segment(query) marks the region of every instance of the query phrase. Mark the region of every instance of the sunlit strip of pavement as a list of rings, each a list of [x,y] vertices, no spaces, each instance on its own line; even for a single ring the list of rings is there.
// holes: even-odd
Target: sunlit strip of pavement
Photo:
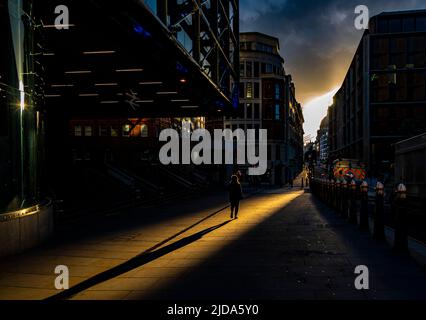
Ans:
[[[176,201],[173,205],[160,206],[149,209],[148,216],[150,220],[146,222],[139,216],[148,213],[137,208],[133,209],[130,215],[124,217],[125,223],[121,223],[117,228],[107,229],[94,227],[90,235],[82,238],[77,237],[63,243],[52,243],[38,249],[28,251],[14,257],[7,258],[0,261],[0,300],[17,299],[44,299],[58,293],[54,286],[56,275],[54,271],[57,265],[69,266],[70,272],[70,287],[74,286],[83,281],[123,263],[135,256],[149,249],[185,228],[224,208],[227,204],[225,193],[212,196],[206,196],[193,200]],[[107,224],[114,224],[115,220],[110,220]]]
[[[153,209],[153,215],[163,216],[163,220],[143,225],[133,224],[131,217],[128,227],[104,233],[93,229],[93,234],[80,240],[63,244],[52,245],[24,253],[18,256],[0,261],[0,299],[44,299],[55,295],[59,292],[54,287],[54,282],[57,275],[53,273],[57,265],[67,265],[70,270],[70,286],[73,287],[95,276],[118,266],[148,250],[161,249],[161,245],[166,245],[168,238],[175,236],[178,242],[180,233],[190,226],[198,223],[211,215],[221,211],[227,205],[225,197],[212,198],[207,197],[189,201],[177,202],[176,205]],[[169,217],[163,213],[168,210],[180,211],[176,216]],[[161,263],[157,261],[150,264],[151,267]],[[196,232],[196,228],[190,232]]]
[[[165,244],[149,254],[142,255],[130,260],[111,271],[86,282],[87,286],[86,290],[73,295],[72,299],[124,299],[131,298],[133,292],[138,292],[137,299],[143,299],[143,292],[149,294],[153,291],[165,289],[169,283],[189,273],[214,255],[271,216],[277,213],[303,193],[302,191],[291,192],[280,190],[273,193],[261,195],[242,201],[239,219],[230,221],[229,208],[206,220],[187,231],[174,238],[172,243]]]

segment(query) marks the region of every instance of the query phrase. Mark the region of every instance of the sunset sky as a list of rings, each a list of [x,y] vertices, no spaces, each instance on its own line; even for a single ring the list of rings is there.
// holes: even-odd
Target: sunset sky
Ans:
[[[340,86],[347,71],[363,32],[358,30],[354,26],[355,15],[354,10],[357,5],[363,4],[369,6],[370,16],[386,11],[421,9],[426,9],[426,0],[366,0],[362,1],[356,0],[240,0],[240,27],[242,32],[255,31],[266,33],[279,38],[281,43],[281,54],[284,58],[286,72],[293,75],[293,79],[296,85],[296,94],[303,107],[306,120],[305,127],[305,133],[315,136],[321,120],[326,114],[326,109],[332,98],[333,94]]]

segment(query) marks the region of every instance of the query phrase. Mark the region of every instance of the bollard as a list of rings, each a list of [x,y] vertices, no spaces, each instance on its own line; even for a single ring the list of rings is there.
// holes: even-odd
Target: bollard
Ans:
[[[349,193],[350,200],[349,213],[349,222],[353,224],[357,224],[357,185],[355,181],[356,180],[351,180],[349,188],[350,188]]]
[[[361,185],[361,200],[360,221],[360,228],[365,231],[369,231],[369,223],[368,202],[368,184],[365,180]]]
[[[385,239],[384,228],[384,186],[381,182],[377,182],[376,189],[375,209],[374,222],[374,236],[375,238],[380,240]]]
[[[406,208],[407,194],[407,190],[405,185],[401,183],[398,186],[396,192],[396,197],[394,201],[396,216],[395,234],[394,247],[393,245],[394,250],[399,252],[406,253],[408,252],[408,240],[407,219],[406,214],[407,216]]]
[[[336,181],[332,180],[331,189],[332,189],[331,193],[332,197],[332,205],[335,210],[337,208],[336,203]]]
[[[323,178],[321,181],[322,191],[322,200],[325,201],[326,201],[326,182]]]
[[[336,195],[335,193],[336,201],[336,208],[337,212],[340,212],[341,208],[341,185],[340,181],[337,181],[336,184]]]
[[[346,218],[348,217],[348,210],[347,195],[347,191],[348,187],[347,182],[348,181],[344,180],[341,185],[342,190],[341,191],[342,204],[341,213],[345,219]]]
[[[330,207],[332,204],[332,183],[330,179],[327,179],[327,202]]]

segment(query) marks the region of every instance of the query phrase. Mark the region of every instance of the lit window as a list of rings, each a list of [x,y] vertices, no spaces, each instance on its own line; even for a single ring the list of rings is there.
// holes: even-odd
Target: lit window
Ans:
[[[251,119],[252,117],[252,104],[248,103],[250,104],[247,104],[246,109],[247,110],[246,113],[246,117],[247,119]]]
[[[99,136],[107,136],[108,134],[108,129],[106,127],[102,126],[100,126],[99,131]]]
[[[280,120],[280,107],[277,103],[277,105],[275,105],[275,120]]]
[[[74,135],[77,136],[82,136],[82,129],[81,125],[77,125],[75,126],[74,127]]]
[[[85,126],[84,129],[84,135],[87,136],[92,136],[92,126]]]
[[[148,130],[148,126],[146,124],[142,124],[144,125],[141,125],[141,137],[145,137],[145,138],[149,136]]]
[[[111,127],[111,136],[114,137],[118,137],[118,129],[114,127]]]
[[[122,136],[127,137],[131,136],[130,135],[131,127],[129,124],[125,124],[127,125],[123,125],[122,130]]]
[[[280,88],[279,84],[275,84],[275,99],[279,100],[280,98]]]
[[[246,85],[246,98],[251,99],[253,96],[253,86],[251,82],[248,82]]]

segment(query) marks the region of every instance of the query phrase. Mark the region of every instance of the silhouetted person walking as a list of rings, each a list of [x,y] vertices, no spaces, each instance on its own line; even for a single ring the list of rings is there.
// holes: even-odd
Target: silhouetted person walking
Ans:
[[[238,217],[239,203],[242,198],[242,188],[238,178],[238,176],[234,175],[231,178],[231,182],[229,185],[229,196],[231,207],[231,219],[235,218],[236,220]]]

